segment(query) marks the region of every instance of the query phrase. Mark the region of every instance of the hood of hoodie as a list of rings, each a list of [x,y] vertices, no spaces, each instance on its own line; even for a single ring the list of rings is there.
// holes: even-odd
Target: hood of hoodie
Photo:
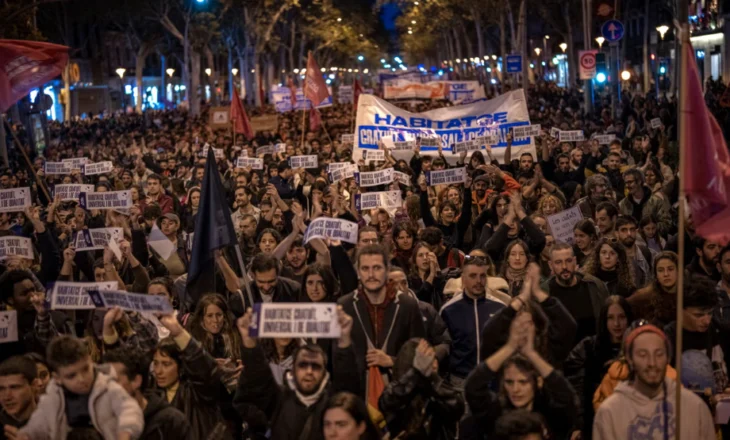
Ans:
[[[653,409],[655,405],[651,402],[662,402],[664,399],[664,392],[662,391],[652,398],[650,398],[637,390],[627,381],[622,381],[615,389],[614,393],[626,397],[633,405],[641,407],[647,407]],[[674,397],[676,388],[676,382],[668,377],[665,377],[664,382],[668,399],[672,399]]]
[[[298,399],[304,406],[308,408],[317,402],[325,392],[327,390],[327,386],[329,382],[329,372],[326,372],[318,389],[312,394],[305,396],[298,391],[296,385],[296,380],[292,371],[287,371],[285,374],[285,383],[288,388],[294,392]]]

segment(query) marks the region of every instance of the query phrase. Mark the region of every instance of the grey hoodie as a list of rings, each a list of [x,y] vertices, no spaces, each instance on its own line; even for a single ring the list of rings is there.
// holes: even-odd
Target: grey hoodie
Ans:
[[[602,403],[596,414],[593,426],[593,440],[611,440],[622,439],[663,440],[665,436],[665,407],[669,440],[675,439],[675,400],[676,384],[674,380],[665,377],[666,390],[668,398],[665,403],[663,391],[651,399],[638,391],[627,381],[621,382],[610,397]],[[682,388],[681,395],[682,404],[681,411],[681,438],[696,440],[715,440],[714,423],[707,405],[692,392]]]

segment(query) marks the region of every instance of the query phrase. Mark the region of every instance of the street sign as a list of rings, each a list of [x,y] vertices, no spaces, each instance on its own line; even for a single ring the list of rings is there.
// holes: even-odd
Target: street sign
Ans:
[[[580,67],[579,72],[579,76],[581,80],[589,80],[594,78],[596,74],[596,50],[590,50],[588,51],[579,51],[579,61]]]
[[[601,30],[602,36],[609,42],[616,42],[622,39],[624,32],[624,26],[620,21],[616,20],[608,20],[602,25]]]
[[[522,56],[518,54],[511,54],[506,57],[506,69],[507,73],[522,73]]]

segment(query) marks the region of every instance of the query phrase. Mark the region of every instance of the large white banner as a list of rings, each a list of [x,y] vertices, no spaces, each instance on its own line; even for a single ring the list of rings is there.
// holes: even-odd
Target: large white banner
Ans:
[[[484,88],[480,85],[478,81],[434,81],[423,83],[400,79],[387,81],[384,85],[384,95],[385,99],[447,99],[453,102],[471,101],[485,98]]]
[[[387,148],[392,148],[393,143],[412,140],[418,137],[438,137],[441,141],[443,151],[447,158],[455,163],[458,157],[449,157],[452,152],[452,144],[484,136],[497,135],[499,142],[491,146],[494,158],[501,162],[506,148],[506,139],[510,128],[520,126],[530,125],[529,116],[523,91],[521,89],[504,94],[492,99],[459,106],[441,108],[422,113],[412,113],[397,107],[373,95],[361,95],[358,105],[353,159],[357,161],[363,158],[363,152],[377,150],[379,142],[383,142]],[[536,158],[535,145],[532,137],[521,138],[516,137],[513,142],[511,156],[517,159],[522,153],[529,152]],[[414,152],[394,150],[391,154],[397,159],[409,160]],[[425,146],[422,142],[421,151],[426,154],[437,152],[438,146]]]

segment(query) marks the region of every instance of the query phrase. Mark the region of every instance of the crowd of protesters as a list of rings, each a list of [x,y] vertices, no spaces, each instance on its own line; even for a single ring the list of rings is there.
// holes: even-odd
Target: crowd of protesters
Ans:
[[[682,380],[681,438],[707,440],[725,432],[725,421],[714,420],[729,384],[725,353],[730,350],[730,248],[695,235],[691,217],[686,222],[683,268],[678,255],[677,102],[652,96],[625,96],[615,118],[607,106],[591,116],[582,115],[578,94],[544,83],[529,92],[530,122],[543,126],[534,154],[513,150],[510,133],[504,157],[497,160],[491,148],[447,158],[440,151],[424,152],[416,142],[411,160],[353,161],[353,146],[340,137],[353,131],[351,105],[322,108],[323,129],[301,133],[301,113],[279,114],[277,132],[259,132],[251,141],[209,128],[207,114],[194,118],[182,111],[118,114],[51,125],[51,142],[41,155],[29,148],[30,164],[11,146],[11,167],[0,174],[0,189],[31,187],[34,206],[18,213],[0,213],[0,234],[31,237],[35,258],[8,257],[1,262],[0,306],[17,311],[18,341],[0,344],[0,439],[384,439],[675,439],[675,389]],[[207,158],[201,154],[205,144],[225,151],[216,161],[247,273],[241,273],[235,254],[223,248],[216,256],[215,283],[203,297],[192,297],[185,289]],[[249,333],[252,305],[259,302],[336,302],[341,334],[338,339],[256,338]],[[121,290],[165,297],[176,313],[152,315],[115,309],[50,310],[45,291],[54,281],[117,281]],[[131,190],[133,207],[127,211],[85,210],[76,202],[50,197],[43,189],[70,183],[93,184],[95,192]],[[352,161],[363,171],[392,168],[410,177],[410,181],[361,189],[352,178],[333,183],[328,177],[328,164]],[[308,224],[321,215],[359,223],[356,245],[329,239],[302,240]],[[93,176],[46,174],[43,163],[77,157],[114,162],[113,172]],[[76,251],[76,236],[84,228],[121,227],[120,258],[112,250]],[[356,211],[354,197],[367,190],[401,190],[401,207]],[[584,218],[574,225],[572,244],[553,237],[549,217],[575,207]],[[464,184],[427,186],[424,172],[464,166],[468,174]],[[671,341],[676,331],[678,272],[685,271],[682,353],[673,352]],[[283,143],[286,148],[263,156],[263,171],[234,166],[243,149],[253,158],[259,146]],[[166,257],[147,243],[158,228],[175,249]],[[585,142],[559,142],[549,129],[584,130]],[[291,169],[289,156],[317,155],[317,169]],[[600,144],[593,135],[615,134],[610,144]],[[683,371],[679,378],[672,366],[681,356]],[[421,103],[418,111],[438,106]]]

